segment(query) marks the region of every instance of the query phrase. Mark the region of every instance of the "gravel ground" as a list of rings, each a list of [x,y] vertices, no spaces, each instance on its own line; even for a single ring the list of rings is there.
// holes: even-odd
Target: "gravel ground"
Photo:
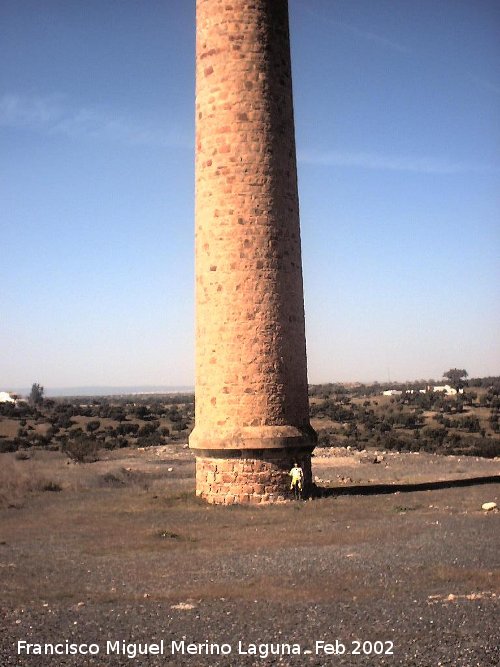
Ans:
[[[183,463],[176,483],[171,474],[163,489],[157,480],[146,489],[123,476],[111,489],[92,484],[87,488],[31,496],[22,507],[0,511],[0,665],[201,665],[347,665],[375,667],[379,665],[487,667],[499,666],[500,512],[481,512],[483,501],[500,501],[499,483],[411,491],[407,493],[338,496],[265,508],[208,508],[192,499],[192,482]],[[98,644],[99,655],[27,655],[17,651],[19,641],[35,644],[56,643]],[[380,467],[353,462],[350,477],[365,483]],[[440,474],[427,480],[449,478],[456,461],[433,457]],[[282,644],[301,650],[299,655],[260,655]],[[345,646],[345,653],[329,654],[317,649],[317,642],[329,642],[334,650],[337,641]],[[498,462],[480,463],[481,473],[498,474]],[[153,652],[129,658],[127,651],[143,649],[146,643]],[[107,642],[119,642],[121,650],[106,654]],[[200,643],[197,655],[186,652],[188,643]],[[215,652],[225,643],[232,649],[226,657]],[[148,458],[144,453],[144,470],[156,475]],[[163,641],[163,655],[154,655],[154,644]],[[420,477],[412,458],[411,471]],[[135,458],[134,471],[139,475],[140,467]],[[210,655],[206,642],[216,645]],[[405,457],[396,460],[402,470]],[[318,476],[329,474],[326,466]],[[101,466],[98,475],[109,473]]]
[[[190,610],[174,610],[168,605],[157,603],[130,605],[91,605],[79,609],[55,608],[48,612],[26,608],[22,613],[9,611],[4,613],[5,636],[2,642],[2,665],[129,665],[134,664],[161,665],[165,664],[208,665],[394,665],[417,666],[443,665],[497,667],[500,661],[498,642],[498,601],[493,599],[467,600],[429,605],[427,600],[409,598],[405,600],[392,599],[351,603],[293,604],[257,603],[243,605],[234,601],[202,602]],[[20,636],[28,642],[50,642],[67,640],[78,643],[98,642],[102,653],[92,658],[64,656],[54,657],[18,657],[12,645]],[[383,651],[391,651],[392,655],[315,655],[316,642],[324,640],[333,644],[340,639],[348,651],[356,651],[356,640],[382,643]],[[105,655],[107,640],[135,645],[156,642],[164,639],[165,652],[163,656],[140,656],[135,660],[123,655]],[[171,654],[171,641],[228,643],[232,649],[230,656]],[[298,642],[303,655],[276,655],[263,658],[239,653],[239,639],[247,652],[251,643],[272,645]]]

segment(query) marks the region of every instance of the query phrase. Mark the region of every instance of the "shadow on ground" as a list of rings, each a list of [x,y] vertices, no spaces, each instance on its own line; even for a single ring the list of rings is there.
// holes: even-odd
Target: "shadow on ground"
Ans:
[[[312,493],[312,498],[323,498],[335,496],[380,495],[409,492],[426,491],[465,487],[487,484],[495,484],[500,483],[500,475],[494,475],[492,476],[485,476],[463,479],[441,480],[417,483],[353,485],[342,487],[322,487],[316,486]]]

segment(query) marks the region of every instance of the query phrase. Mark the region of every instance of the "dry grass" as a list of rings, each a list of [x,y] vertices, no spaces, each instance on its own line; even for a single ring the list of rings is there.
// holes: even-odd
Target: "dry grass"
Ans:
[[[38,472],[33,461],[29,460],[16,460],[9,456],[4,456],[2,462],[0,469],[0,507],[18,507],[22,506],[28,496],[33,492],[48,491],[61,491],[62,487],[58,482],[54,481]]]
[[[17,434],[20,425],[18,420],[16,419],[0,418],[0,436],[3,436],[7,438],[14,438]]]

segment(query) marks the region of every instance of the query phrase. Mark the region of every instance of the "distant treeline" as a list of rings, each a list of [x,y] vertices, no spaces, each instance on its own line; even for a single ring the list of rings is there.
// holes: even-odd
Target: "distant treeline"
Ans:
[[[377,395],[387,390],[394,389],[402,391],[412,389],[416,390],[425,389],[429,386],[434,386],[441,385],[447,381],[442,379],[436,380],[431,378],[426,380],[422,379],[409,382],[399,382],[349,383],[333,383],[313,384],[309,385],[309,396],[316,396],[336,394],[338,395],[343,394],[350,395],[354,397],[368,397]],[[469,378],[465,384],[469,387],[500,390],[500,376],[489,376],[482,378]]]

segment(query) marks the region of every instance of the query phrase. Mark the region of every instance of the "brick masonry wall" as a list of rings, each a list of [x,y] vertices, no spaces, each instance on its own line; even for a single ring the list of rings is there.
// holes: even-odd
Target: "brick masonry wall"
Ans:
[[[197,0],[196,73],[196,199],[195,230],[196,264],[196,423],[189,445],[198,450],[259,448],[314,447],[315,435],[309,423],[302,274],[287,0]]]
[[[252,452],[250,456],[243,452],[241,457],[196,457],[196,494],[208,502],[215,504],[257,504],[279,502],[291,497],[289,472],[296,461],[302,466],[304,473],[304,491],[310,490],[312,481],[310,453],[290,450],[276,450],[269,452]]]

